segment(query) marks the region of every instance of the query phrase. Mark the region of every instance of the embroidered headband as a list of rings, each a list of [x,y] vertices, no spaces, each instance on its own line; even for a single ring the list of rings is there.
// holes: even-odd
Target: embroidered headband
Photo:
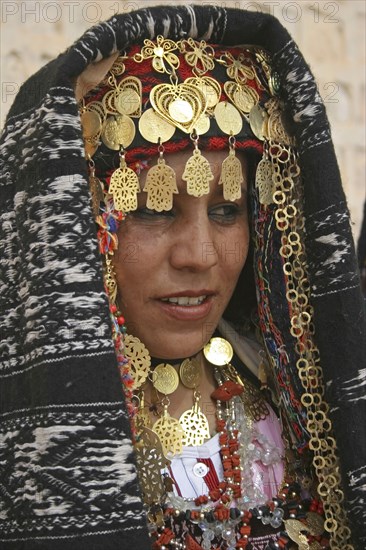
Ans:
[[[95,215],[99,210],[99,202],[103,199],[100,184],[94,173],[94,160],[97,167],[98,175],[108,186],[108,193],[112,196],[115,210],[126,212],[137,209],[137,195],[141,190],[137,173],[146,166],[146,159],[159,154],[157,164],[149,169],[143,191],[147,193],[147,207],[159,211],[172,209],[173,194],[178,192],[174,170],[165,162],[164,153],[186,149],[192,142],[194,150],[186,165],[183,178],[187,183],[187,194],[199,197],[209,192],[209,183],[213,177],[210,166],[199,148],[210,150],[229,149],[228,157],[222,163],[220,182],[225,200],[233,201],[240,198],[242,181],[241,164],[235,155],[235,149],[249,149],[262,152],[261,141],[265,138],[287,144],[292,143],[284,128],[279,102],[273,97],[276,92],[277,78],[271,72],[269,55],[262,49],[255,47],[227,47],[208,45],[204,41],[196,42],[191,38],[177,42],[158,36],[156,42],[145,40],[143,47],[134,46],[129,52],[118,57],[101,87],[83,100],[80,111],[87,158],[91,161],[91,183]],[[110,174],[111,166],[116,165],[116,151],[120,156],[119,167]]]

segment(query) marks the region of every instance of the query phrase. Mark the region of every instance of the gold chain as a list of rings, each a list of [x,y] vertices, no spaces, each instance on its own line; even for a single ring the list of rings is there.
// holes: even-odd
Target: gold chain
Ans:
[[[309,447],[313,454],[313,465],[319,482],[317,489],[323,502],[325,518],[325,529],[330,535],[330,546],[332,550],[354,550],[350,540],[351,534],[342,504],[344,500],[338,462],[336,442],[332,434],[332,423],[329,417],[329,407],[324,398],[324,387],[319,352],[314,342],[313,309],[309,302],[310,286],[307,276],[305,252],[303,248],[304,236],[304,217],[301,209],[302,199],[298,190],[302,188],[296,182],[300,176],[296,153],[290,146],[284,147],[270,141],[268,145],[268,154],[275,168],[275,189],[274,194],[276,227],[282,232],[280,254],[284,261],[283,268],[286,278],[286,296],[291,310],[291,334],[296,340],[295,348],[298,358],[296,365],[299,377],[304,389],[301,401],[307,412],[307,428],[310,435]]]

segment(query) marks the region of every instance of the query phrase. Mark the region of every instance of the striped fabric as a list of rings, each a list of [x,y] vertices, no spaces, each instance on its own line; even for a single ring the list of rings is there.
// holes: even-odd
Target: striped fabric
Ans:
[[[120,386],[109,321],[108,302],[103,288],[101,263],[92,219],[81,127],[72,83],[87,65],[129,45],[160,34],[175,39],[190,37],[226,44],[260,44],[272,53],[274,64],[280,76],[282,96],[295,127],[303,173],[308,257],[317,338],[339,450],[355,545],[364,549],[365,499],[365,320],[348,217],[324,107],[309,69],[287,32],[269,15],[205,6],[151,8],[117,16],[88,30],[71,48],[24,83],[8,116],[1,140],[0,216],[0,320],[1,332],[0,355],[1,402],[0,421],[0,549],[5,550],[98,550],[147,549],[151,546],[139,493],[128,420]],[[280,306],[272,315],[282,315]]]

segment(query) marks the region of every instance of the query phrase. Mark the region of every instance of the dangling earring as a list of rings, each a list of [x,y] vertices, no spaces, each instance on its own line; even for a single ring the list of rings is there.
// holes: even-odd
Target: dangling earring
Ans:
[[[199,197],[209,193],[210,189],[209,182],[214,179],[209,162],[207,160],[201,153],[198,147],[198,141],[199,137],[195,131],[191,136],[191,138],[194,144],[194,149],[193,154],[187,161],[184,172],[182,176],[182,179],[187,182],[187,193],[192,196]]]
[[[119,153],[120,159],[120,166],[113,173],[110,180],[109,192],[113,197],[114,205],[115,209],[125,212],[133,211],[137,209],[138,204],[137,201],[137,195],[140,191],[140,187],[138,177],[136,173],[132,169],[128,167],[125,158],[125,153],[122,145]]]
[[[159,138],[159,148],[158,146],[159,157],[156,165],[150,168],[147,174],[145,185],[143,191],[147,192],[147,200],[146,204],[147,208],[154,210],[158,212],[167,211],[171,210],[173,206],[173,194],[178,194],[178,189],[176,183],[176,176],[175,172],[171,167],[167,166],[163,157],[164,148],[161,142],[161,138]]]
[[[104,201],[103,185],[101,181],[95,176],[95,164],[93,160],[89,154],[88,154],[87,158],[89,170],[89,183],[91,196],[92,208],[93,215],[94,219],[99,215],[100,207],[100,202]]]
[[[243,177],[241,161],[235,156],[235,149],[236,139],[232,134],[229,138],[229,156],[223,160],[219,185],[223,185],[223,196],[225,200],[234,201],[241,198],[241,185],[244,181]]]

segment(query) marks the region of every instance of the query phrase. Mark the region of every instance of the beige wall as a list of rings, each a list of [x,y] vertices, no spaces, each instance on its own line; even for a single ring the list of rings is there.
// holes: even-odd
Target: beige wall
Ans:
[[[265,11],[277,16],[294,37],[318,80],[320,91],[326,104],[332,127],[334,139],[352,217],[354,234],[358,236],[365,196],[365,48],[366,0],[307,1],[273,0],[261,1],[237,0],[197,1],[196,3]],[[47,61],[61,52],[90,26],[117,13],[124,13],[140,7],[155,5],[187,4],[186,0],[139,0],[135,1],[121,0],[0,0],[1,18],[1,125],[21,83]]]

